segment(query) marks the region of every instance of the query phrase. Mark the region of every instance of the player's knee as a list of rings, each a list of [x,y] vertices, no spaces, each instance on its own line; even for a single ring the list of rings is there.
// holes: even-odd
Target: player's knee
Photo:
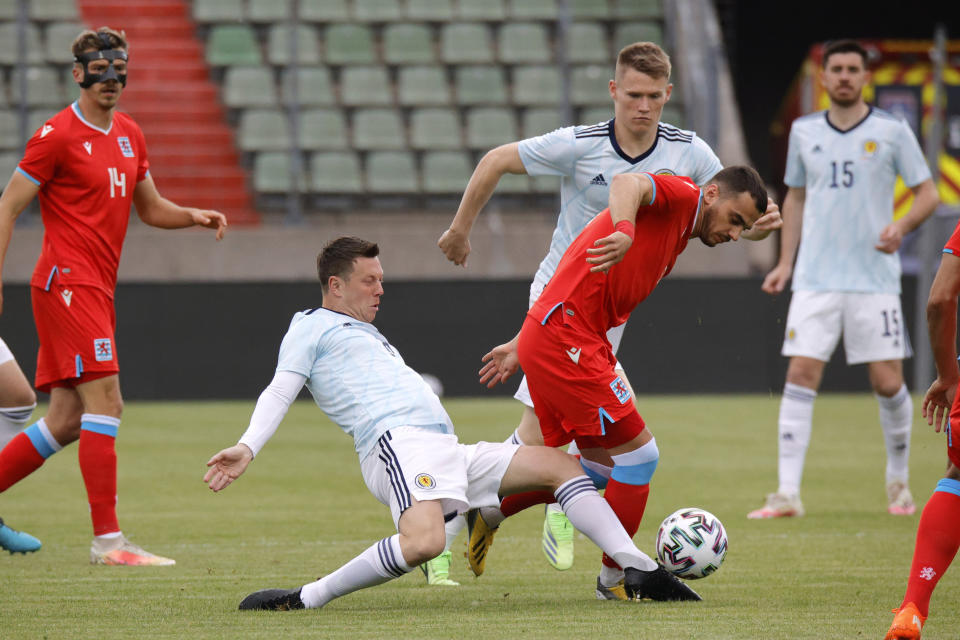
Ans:
[[[445,551],[446,533],[442,525],[438,527],[431,527],[414,536],[408,538],[409,545],[405,545],[404,552],[405,558],[410,565],[418,565],[433,559]],[[408,551],[411,557],[406,559]]]
[[[4,394],[3,402],[3,406],[0,410],[11,408],[32,408],[36,406],[37,400],[36,394],[29,385],[18,386],[8,390],[8,393]]]
[[[654,438],[644,445],[632,451],[613,456],[614,465],[611,475],[612,479],[622,484],[635,485],[645,485],[650,483],[659,461],[659,451]]]

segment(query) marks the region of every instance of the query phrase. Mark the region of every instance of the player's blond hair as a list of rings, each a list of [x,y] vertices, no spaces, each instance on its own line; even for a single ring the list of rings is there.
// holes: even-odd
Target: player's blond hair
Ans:
[[[102,26],[96,30],[84,30],[75,38],[72,44],[72,52],[74,56],[78,56],[87,51],[100,49],[102,43],[99,34],[104,33],[108,34],[112,48],[120,48],[129,51],[129,47],[125,36],[125,32],[115,30],[106,26]]]
[[[668,54],[658,45],[652,42],[636,42],[625,47],[619,52],[616,65],[616,74],[618,75],[628,67],[656,79],[663,78],[669,79],[672,67]]]

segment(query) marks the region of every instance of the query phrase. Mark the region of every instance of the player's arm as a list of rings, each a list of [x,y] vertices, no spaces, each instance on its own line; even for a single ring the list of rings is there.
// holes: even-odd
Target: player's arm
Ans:
[[[159,193],[151,176],[147,175],[144,179],[139,182],[134,191],[133,201],[140,219],[145,223],[151,226],[167,229],[175,229],[198,225],[217,230],[216,239],[220,240],[223,236],[227,224],[226,217],[220,212],[180,206],[162,197]]]
[[[633,241],[635,221],[640,207],[651,204],[654,194],[654,187],[651,178],[646,174],[627,173],[615,175],[611,181],[609,199],[609,210],[615,231],[607,237],[596,240],[592,248],[587,249],[587,262],[593,265],[591,272],[604,272],[622,260]]]
[[[502,176],[507,173],[518,174],[527,174],[520,155],[517,141],[494,148],[485,154],[474,171],[465,190],[456,214],[448,229],[444,232],[437,244],[446,257],[457,265],[466,266],[467,258],[470,252],[469,236],[473,225],[481,210],[489,200]]]
[[[0,196],[0,314],[3,309],[2,286],[2,269],[6,253],[10,243],[15,222],[17,218],[38,193],[40,187],[15,170]]]
[[[899,249],[904,236],[924,222],[933,212],[940,202],[937,189],[932,179],[928,179],[911,188],[914,198],[910,208],[905,215],[888,225],[882,230],[875,248],[886,253],[894,253]]]
[[[780,256],[777,264],[767,275],[762,284],[762,291],[773,295],[781,293],[792,276],[793,265],[800,239],[805,198],[805,187],[789,187],[783,204],[782,213],[783,219],[780,246]]]
[[[771,232],[782,227],[783,223],[780,208],[773,199],[768,197],[768,204],[765,212],[753,225],[750,229],[742,232],[740,236],[741,238],[753,241],[757,241],[765,239]]]
[[[246,431],[236,445],[227,448],[214,455],[207,463],[208,469],[203,479],[213,491],[217,492],[227,487],[242,474],[256,455],[274,434],[290,406],[296,398],[306,381],[306,377],[300,374],[288,371],[278,371],[270,384],[260,395]]]
[[[928,297],[927,310],[928,331],[938,376],[926,393],[922,405],[922,415],[939,432],[946,424],[960,378],[960,368],[958,368],[956,343],[957,321],[957,304],[960,293],[960,257],[949,253],[944,253]]]

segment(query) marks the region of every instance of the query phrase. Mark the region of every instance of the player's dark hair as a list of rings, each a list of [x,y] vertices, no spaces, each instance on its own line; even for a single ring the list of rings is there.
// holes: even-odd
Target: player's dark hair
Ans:
[[[656,79],[663,78],[669,79],[671,72],[671,63],[668,54],[658,45],[652,42],[636,42],[621,49],[618,55],[616,66],[616,70],[630,68]]]
[[[727,167],[718,172],[709,182],[717,184],[720,190],[720,197],[730,197],[745,192],[749,193],[758,211],[762,214],[767,208],[768,198],[766,188],[762,178],[753,168],[744,165]]]
[[[87,51],[100,49],[103,43],[99,34],[103,33],[107,35],[113,48],[120,48],[129,52],[129,48],[124,31],[117,31],[106,26],[102,26],[96,30],[84,30],[74,40],[72,46],[72,53],[76,57]]]
[[[379,246],[375,243],[364,240],[356,237],[344,236],[329,242],[322,250],[317,258],[317,269],[323,293],[326,293],[330,276],[336,276],[347,279],[352,272],[355,260],[360,257],[373,258],[379,256]]]
[[[860,55],[865,69],[867,68],[869,60],[869,55],[865,48],[855,40],[845,39],[827,42],[824,47],[822,62],[823,69],[827,68],[829,57],[834,54],[847,53],[855,53]]]

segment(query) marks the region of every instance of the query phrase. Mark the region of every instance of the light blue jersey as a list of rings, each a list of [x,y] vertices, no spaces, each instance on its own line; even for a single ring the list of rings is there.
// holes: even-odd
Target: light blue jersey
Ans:
[[[829,121],[825,110],[796,119],[791,127],[784,183],[790,187],[806,188],[801,240],[792,285],[792,290],[863,292],[900,294],[900,256],[875,250],[881,232],[893,219],[895,181],[898,173],[909,187],[914,187],[932,177],[915,136],[906,122],[881,109],[871,108],[865,119],[847,131],[839,131]]]
[[[539,267],[534,281],[544,284],[552,277],[565,250],[595,215],[609,206],[609,185],[613,177],[618,174],[648,172],[658,174],[689,176],[701,186],[724,167],[708,145],[691,132],[660,122],[653,147],[640,156],[630,157],[619,147],[614,134],[614,120],[596,125],[562,128],[546,134],[521,141],[518,146],[521,159],[528,175],[561,175],[561,208],[549,251]]]
[[[281,345],[277,371],[288,371],[305,376],[307,385],[317,404],[329,418],[355,439],[355,448],[361,460],[370,452],[379,437],[393,427],[412,426],[449,434],[453,433],[452,422],[436,395],[417,372],[407,366],[398,352],[373,325],[331,310],[321,308],[295,314]]]

